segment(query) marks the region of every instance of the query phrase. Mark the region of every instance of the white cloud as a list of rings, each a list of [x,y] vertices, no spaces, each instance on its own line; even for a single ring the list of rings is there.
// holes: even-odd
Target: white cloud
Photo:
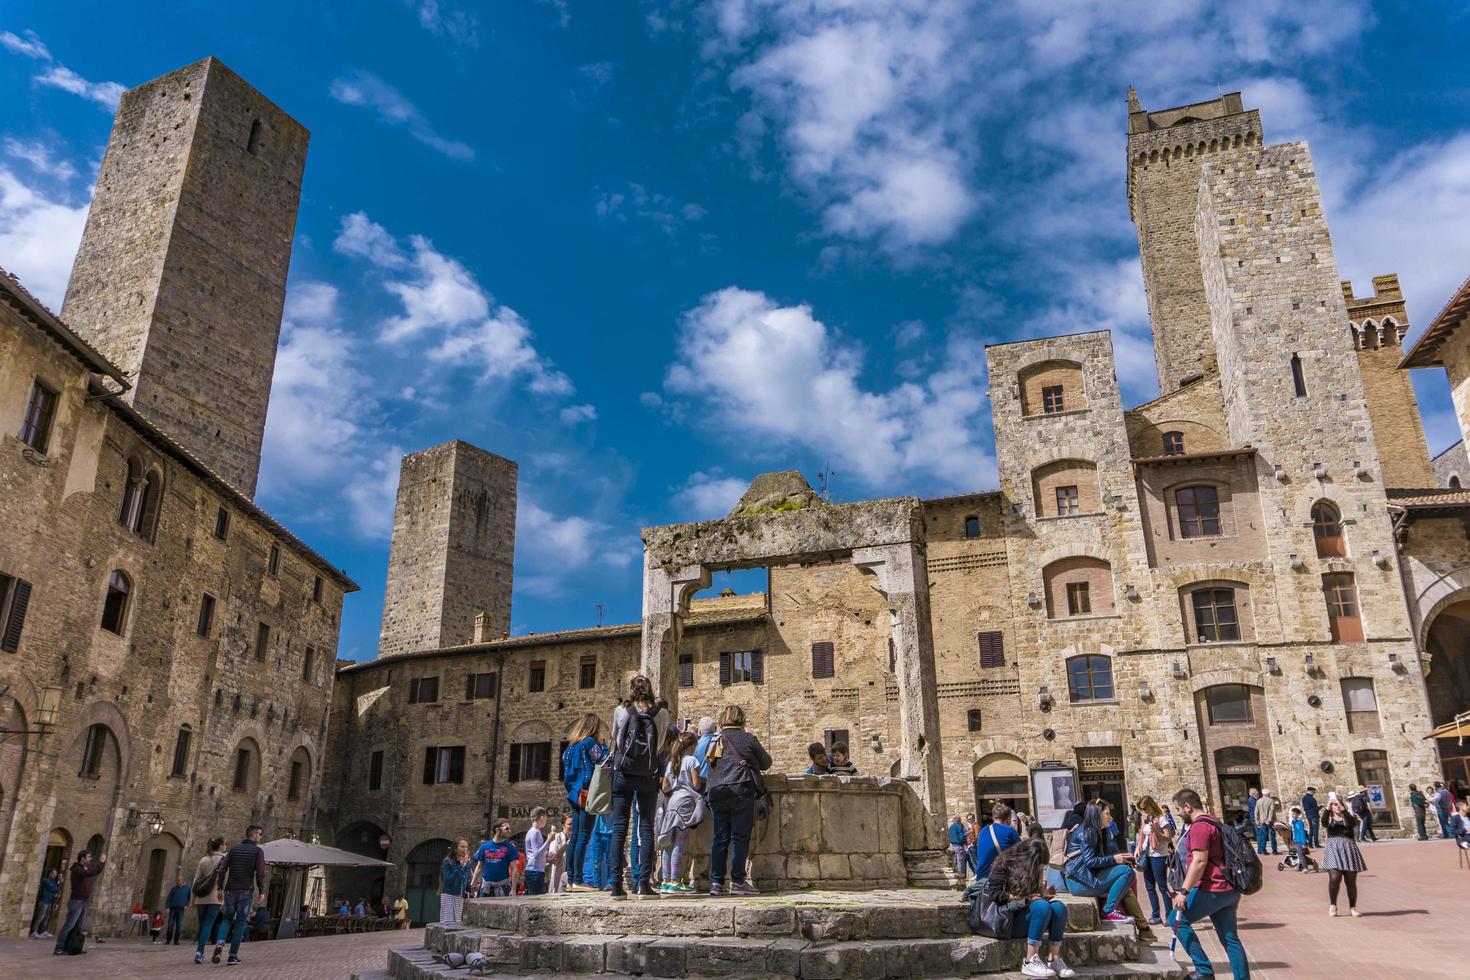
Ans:
[[[409,6],[414,9],[421,26],[433,34],[444,37],[455,44],[473,49],[479,47],[478,26],[478,17],[455,8],[441,0],[406,0]]]
[[[92,82],[57,61],[46,46],[34,32],[26,30],[23,37],[10,32],[0,32],[0,45],[17,54],[42,63],[42,67],[32,80],[38,84],[63,90],[92,102],[109,111],[115,111],[126,87],[116,82]]]
[[[630,182],[619,191],[599,191],[593,210],[601,221],[621,223],[636,220],[650,223],[666,234],[673,235],[684,223],[701,221],[706,215],[706,209],[697,203],[691,202],[681,204],[668,195],[649,191],[643,184]]]
[[[398,446],[390,446],[382,450],[351,477],[343,492],[355,530],[364,537],[386,541],[391,537],[403,449]]]
[[[371,221],[364,212],[354,212],[343,217],[339,232],[333,243],[334,250],[342,254],[367,260],[373,264],[386,268],[402,268],[408,264],[395,239],[381,226]]]
[[[563,425],[572,426],[585,422],[595,421],[598,416],[595,406],[588,404],[566,406],[560,411],[559,417]]]
[[[590,568],[622,569],[627,567],[642,553],[635,532],[620,537],[602,522],[578,515],[559,517],[540,506],[526,494],[521,494],[517,503],[517,590],[544,597],[561,595],[571,584],[568,580],[578,572]]]
[[[88,208],[86,204],[74,206],[29,184],[8,167],[0,165],[0,257],[8,271],[19,277],[40,300],[54,310],[59,310],[85,224]]]
[[[749,481],[737,478],[720,476],[718,472],[706,472],[700,471],[692,474],[684,484],[675,489],[673,496],[676,505],[692,519],[701,520],[720,518],[728,515],[748,487]]]
[[[990,474],[989,456],[980,442],[980,424],[984,414],[983,353],[976,341],[954,336],[945,355],[945,367],[920,383],[904,383],[888,390],[873,390],[862,386],[863,350],[817,320],[808,305],[782,306],[763,293],[731,287],[708,295],[684,318],[677,359],[666,374],[666,392],[698,404],[688,415],[706,419],[714,430],[742,433],[746,450],[796,449],[834,462],[836,469],[870,488],[883,489],[923,474],[946,487],[971,487]]]
[[[372,109],[382,121],[391,125],[405,127],[413,138],[451,159],[470,160],[475,156],[473,148],[462,142],[445,138],[438,134],[418,107],[391,85],[369,72],[358,70],[332,81],[329,91],[333,99],[344,104]]]
[[[64,183],[71,181],[77,174],[75,166],[68,161],[55,158],[50,147],[39,140],[23,141],[10,137],[6,137],[0,147],[4,154],[24,161],[37,173]]]

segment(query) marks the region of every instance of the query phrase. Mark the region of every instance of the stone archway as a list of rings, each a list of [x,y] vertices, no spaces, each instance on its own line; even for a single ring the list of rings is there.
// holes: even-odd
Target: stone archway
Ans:
[[[1437,727],[1454,721],[1458,715],[1470,712],[1470,591],[1450,597],[1437,608],[1428,622],[1425,634],[1428,668],[1425,678],[1426,692],[1432,725]],[[1462,745],[1459,738],[1438,739],[1443,774],[1449,782],[1460,784],[1461,793],[1465,784],[1470,784],[1470,745]]]

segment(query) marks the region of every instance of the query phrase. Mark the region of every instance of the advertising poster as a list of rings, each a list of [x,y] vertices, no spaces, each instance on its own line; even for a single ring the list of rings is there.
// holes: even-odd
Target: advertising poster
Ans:
[[[1078,801],[1078,790],[1075,770],[1067,767],[1037,769],[1032,771],[1033,794],[1036,810],[1035,817],[1045,829],[1059,829],[1066,815]]]

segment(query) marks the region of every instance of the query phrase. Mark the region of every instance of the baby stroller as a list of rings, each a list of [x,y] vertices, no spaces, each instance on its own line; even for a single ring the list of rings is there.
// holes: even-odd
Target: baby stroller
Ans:
[[[1318,862],[1306,853],[1306,848],[1298,846],[1294,841],[1291,826],[1282,821],[1278,821],[1273,824],[1273,828],[1286,844],[1288,849],[1285,859],[1278,863],[1278,870],[1283,871],[1287,869],[1301,869],[1304,860],[1306,871],[1315,872],[1320,870]]]

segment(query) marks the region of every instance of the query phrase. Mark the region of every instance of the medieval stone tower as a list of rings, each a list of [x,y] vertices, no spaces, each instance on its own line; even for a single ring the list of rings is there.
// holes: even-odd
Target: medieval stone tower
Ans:
[[[131,403],[241,492],[254,494],[309,133],[217,59],[207,58],[126,92],[120,104],[63,307],[63,316],[131,377]]]
[[[1376,442],[1383,465],[1385,486],[1397,488],[1424,488],[1436,485],[1426,439],[1409,371],[1398,367],[1404,356],[1403,341],[1409,329],[1405,300],[1396,273],[1373,277],[1373,295],[1356,297],[1351,282],[1341,283],[1352,327],[1351,340],[1356,347]]]
[[[379,648],[379,656],[467,643],[474,638],[476,614],[486,613],[485,635],[497,638],[509,632],[515,543],[517,464],[456,440],[404,456],[400,471]]]
[[[1263,137],[1258,111],[1244,110],[1240,93],[1230,93],[1212,101],[1151,112],[1143,110],[1132,89],[1128,94],[1128,197],[1130,214],[1136,226],[1151,324],[1161,393],[1167,394],[1202,372],[1201,357],[1211,346],[1210,318],[1194,234],[1193,218],[1199,189],[1202,163],[1231,149],[1259,145]]]

